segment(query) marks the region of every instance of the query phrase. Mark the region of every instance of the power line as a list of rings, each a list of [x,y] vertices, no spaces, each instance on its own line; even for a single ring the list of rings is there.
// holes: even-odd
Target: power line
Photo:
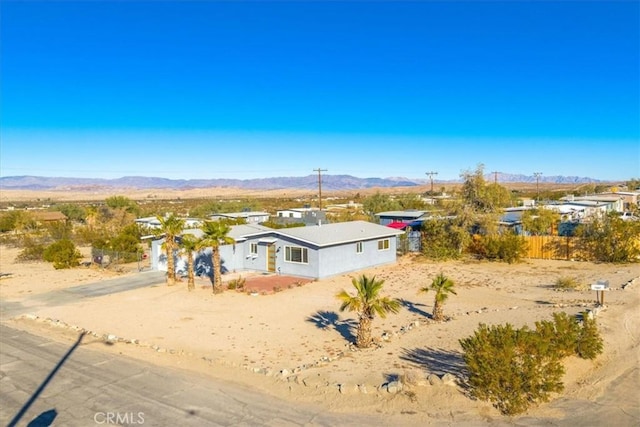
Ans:
[[[318,169],[314,169],[313,171],[318,172],[318,178],[319,198],[319,209],[321,212],[322,208],[322,184],[321,173],[327,171],[327,169],[323,169],[319,168]]]
[[[539,201],[540,198],[539,185],[540,176],[542,175],[542,172],[534,172],[533,175],[535,176],[536,180],[537,197],[537,201]]]
[[[498,171],[494,171],[490,173],[494,174],[494,183],[497,184],[498,176],[499,171],[498,173]]]
[[[431,193],[433,196],[433,176],[438,174],[438,172],[431,171],[429,172],[424,173],[429,176],[430,180],[431,188]]]

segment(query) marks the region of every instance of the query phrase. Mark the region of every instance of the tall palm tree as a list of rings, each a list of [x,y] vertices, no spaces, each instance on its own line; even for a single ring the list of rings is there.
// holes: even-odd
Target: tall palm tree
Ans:
[[[212,288],[214,294],[222,291],[221,265],[221,261],[219,249],[221,245],[235,243],[234,239],[228,236],[231,228],[227,223],[219,221],[205,221],[202,227],[202,230],[204,234],[199,243],[199,247],[202,248],[211,247],[212,251],[213,279],[213,284]]]
[[[182,251],[186,254],[187,258],[188,282],[188,290],[191,291],[195,289],[195,284],[194,263],[193,252],[199,249],[199,240],[194,235],[190,234],[185,234],[182,238],[180,244]]]
[[[371,323],[377,313],[381,318],[385,318],[387,313],[397,313],[401,305],[399,300],[381,296],[379,295],[385,280],[376,280],[375,276],[367,277],[364,273],[361,277],[352,279],[352,284],[356,290],[357,294],[353,296],[343,290],[335,296],[343,302],[340,307],[340,311],[357,311],[359,318],[356,337],[356,346],[360,348],[367,348],[372,344],[371,329]]]
[[[435,291],[433,315],[433,320],[440,321],[445,319],[443,312],[443,307],[444,303],[448,298],[450,294],[458,295],[457,294],[454,289],[454,282],[448,278],[441,272],[435,277],[430,285],[420,289],[421,292],[427,292],[431,290]]]
[[[182,231],[184,227],[184,220],[172,214],[170,214],[164,217],[157,216],[157,218],[160,223],[160,227],[159,232],[164,234],[165,238],[165,242],[164,244],[167,255],[167,284],[171,286],[176,283],[175,263],[174,253],[177,248],[176,239]]]

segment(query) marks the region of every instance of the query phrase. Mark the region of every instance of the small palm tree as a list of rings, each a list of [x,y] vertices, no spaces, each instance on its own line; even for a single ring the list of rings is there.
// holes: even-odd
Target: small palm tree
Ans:
[[[212,251],[213,279],[213,293],[217,293],[222,291],[221,262],[219,247],[224,244],[230,244],[235,243],[234,239],[228,236],[231,229],[227,223],[219,221],[205,221],[202,227],[202,230],[204,234],[202,238],[199,242],[199,248],[211,247]]]
[[[351,295],[344,290],[337,294],[336,297],[343,302],[339,311],[357,311],[359,318],[356,337],[356,346],[360,348],[367,348],[372,344],[371,331],[371,323],[377,313],[381,318],[385,318],[387,313],[397,313],[401,305],[399,300],[387,297],[383,297],[379,295],[385,280],[376,280],[375,276],[370,278],[363,274],[361,277],[352,279],[352,283],[357,292],[355,296]]]
[[[160,233],[163,233],[165,237],[165,241],[164,245],[167,253],[167,285],[174,285],[176,282],[176,278],[174,252],[177,248],[176,239],[182,231],[184,227],[184,220],[172,214],[163,217],[159,216],[157,218],[160,223]]]
[[[427,292],[431,290],[435,291],[433,315],[433,320],[440,321],[445,319],[443,312],[443,307],[444,303],[448,298],[450,293],[451,294],[457,295],[453,288],[455,283],[441,272],[433,280],[430,286],[421,288],[420,292]]]
[[[186,254],[187,258],[188,282],[188,290],[191,291],[195,289],[195,282],[194,265],[193,252],[199,249],[199,241],[194,235],[190,234],[185,234],[181,240],[181,245],[182,251]]]

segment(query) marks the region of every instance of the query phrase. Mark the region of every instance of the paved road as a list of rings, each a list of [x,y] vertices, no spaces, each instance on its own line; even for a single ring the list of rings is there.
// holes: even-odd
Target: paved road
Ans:
[[[120,278],[105,280],[58,290],[51,291],[26,297],[24,303],[0,300],[0,318],[5,319],[34,311],[34,308],[63,305],[84,298],[91,298],[109,294],[122,292],[148,286],[159,285],[165,282],[165,272],[152,271],[141,272],[141,273]]]
[[[132,425],[157,426],[313,426],[380,425],[382,420],[358,415],[354,416],[329,414],[318,408],[288,403],[235,384],[202,377],[190,372],[152,366],[121,356],[116,356],[84,347],[80,339],[77,346],[65,345],[0,325],[0,424],[5,425],[35,426],[48,425],[50,421],[59,426]]]

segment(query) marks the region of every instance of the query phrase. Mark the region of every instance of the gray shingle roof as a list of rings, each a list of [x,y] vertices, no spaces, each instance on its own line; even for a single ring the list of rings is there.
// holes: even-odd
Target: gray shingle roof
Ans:
[[[364,221],[354,221],[350,222],[338,223],[276,230],[282,236],[287,236],[319,247],[352,242],[381,238],[394,237],[405,233],[404,232],[380,225]]]

